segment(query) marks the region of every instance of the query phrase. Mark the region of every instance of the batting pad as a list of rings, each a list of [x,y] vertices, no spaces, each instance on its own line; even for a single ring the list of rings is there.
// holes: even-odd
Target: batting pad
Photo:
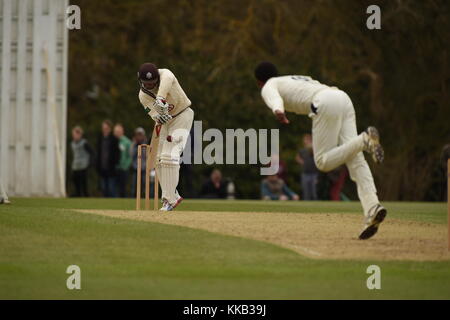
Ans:
[[[157,173],[159,175],[160,183],[162,191],[162,198],[165,198],[170,204],[174,204],[177,200],[177,195],[176,188],[178,184],[179,180],[179,171],[180,165],[170,160],[168,161],[162,158],[158,166]]]

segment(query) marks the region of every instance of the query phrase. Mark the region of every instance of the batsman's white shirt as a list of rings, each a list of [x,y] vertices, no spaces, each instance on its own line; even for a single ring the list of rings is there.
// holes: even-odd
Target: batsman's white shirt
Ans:
[[[356,182],[359,197],[366,215],[373,206],[379,203],[373,178],[369,167],[363,155],[364,145],[364,136],[357,134],[355,111],[351,100],[346,93],[334,87],[329,87],[309,77],[303,76],[282,76],[269,79],[263,87],[261,93],[264,101],[273,112],[277,110],[288,111],[304,115],[309,115],[312,119],[312,128],[314,159],[317,166],[321,171],[330,171],[343,164],[347,165],[352,180]]]
[[[169,105],[169,114],[173,116],[177,114],[183,110],[191,105],[191,102],[185,93],[174,74],[170,70],[166,69],[158,69],[160,76],[160,81],[159,85],[152,90],[149,90],[156,96],[164,97]],[[156,115],[156,111],[152,109],[155,99],[141,90],[139,92],[139,99],[144,108],[149,112],[150,116]]]

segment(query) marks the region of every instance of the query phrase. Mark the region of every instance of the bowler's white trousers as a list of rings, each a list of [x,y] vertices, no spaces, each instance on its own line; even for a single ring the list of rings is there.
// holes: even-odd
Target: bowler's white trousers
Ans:
[[[363,134],[358,135],[354,108],[351,100],[347,94],[340,90],[331,88],[318,92],[313,100],[313,104],[317,109],[316,113],[311,113],[314,157],[317,168],[322,171],[327,172],[332,170],[345,163],[350,173],[351,178],[357,185],[357,191],[366,217],[370,208],[379,203],[377,193],[372,174],[363,154],[364,144]]]
[[[179,179],[180,157],[186,144],[192,124],[194,115],[194,111],[189,107],[166,124],[162,125],[159,138],[160,139],[158,149],[157,158],[157,162],[155,167],[158,175],[162,191],[161,198],[167,200],[170,204],[174,204],[177,200],[177,193],[176,189]]]

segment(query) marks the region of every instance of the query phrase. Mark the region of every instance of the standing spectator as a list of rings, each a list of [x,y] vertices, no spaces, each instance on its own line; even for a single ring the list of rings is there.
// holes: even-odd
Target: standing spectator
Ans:
[[[261,182],[261,196],[263,200],[299,200],[299,196],[292,191],[281,178],[279,178],[276,174],[269,176]]]
[[[87,140],[83,138],[83,129],[79,126],[75,126],[72,130],[72,138],[71,147],[73,155],[72,166],[71,164],[72,172],[72,179],[75,187],[75,191],[73,196],[78,197],[89,197],[88,186],[88,168],[92,162],[93,156],[93,151],[89,144]]]
[[[120,159],[117,168],[117,183],[118,193],[119,197],[126,197],[126,191],[128,183],[128,177],[132,159],[131,158],[131,142],[129,138],[124,135],[124,128],[122,124],[119,123],[114,126],[114,136],[119,140]]]
[[[303,196],[304,200],[318,200],[317,192],[318,170],[315,164],[314,160],[312,144],[312,138],[311,134],[304,134],[303,137],[303,148],[299,150],[298,154],[296,156],[296,161],[302,166],[301,181]]]
[[[134,132],[133,141],[130,151],[131,152],[132,168],[133,173],[132,176],[132,183],[131,196],[134,197],[136,196],[137,172],[137,160],[138,146],[142,144],[147,144],[148,142],[145,130],[141,127],[137,127]],[[144,192],[145,188],[146,164],[146,160],[145,162],[146,156],[144,151],[142,155],[141,168],[141,177],[145,177],[141,179],[141,191]],[[150,187],[150,194],[154,193],[153,192],[153,180]]]
[[[227,196],[227,184],[222,178],[222,174],[220,170],[214,169],[211,173],[209,179],[203,184],[201,192],[201,197],[204,198],[215,199],[213,198],[220,199],[225,199]]]
[[[102,133],[99,138],[98,142],[97,163],[97,170],[100,177],[101,189],[104,197],[116,197],[116,168],[120,159],[119,141],[112,133],[112,123],[109,119],[102,122]]]
[[[327,175],[331,182],[330,193],[330,200],[335,201],[340,201],[342,197],[343,199],[347,198],[342,192],[346,180],[348,175],[348,171],[346,167],[342,165],[335,169],[327,173]]]

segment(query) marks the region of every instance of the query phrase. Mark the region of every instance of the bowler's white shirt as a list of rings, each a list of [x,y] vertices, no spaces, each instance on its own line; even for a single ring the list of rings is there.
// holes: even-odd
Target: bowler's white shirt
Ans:
[[[270,78],[262,88],[261,93],[263,99],[269,108],[274,112],[277,110],[292,112],[303,115],[308,115],[311,111],[311,104],[316,93],[330,87],[323,84],[307,76],[293,75]]]

